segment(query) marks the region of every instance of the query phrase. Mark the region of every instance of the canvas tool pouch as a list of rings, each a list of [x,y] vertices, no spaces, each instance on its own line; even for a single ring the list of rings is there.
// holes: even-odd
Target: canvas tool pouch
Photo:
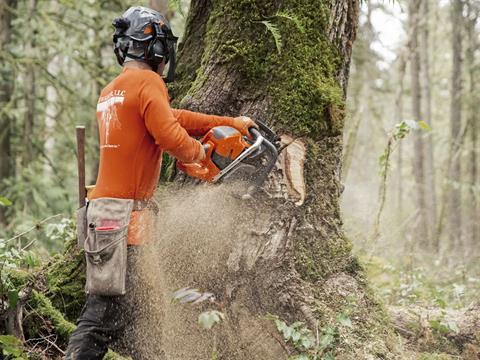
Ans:
[[[88,230],[84,246],[86,258],[87,269],[86,290],[88,294],[109,296],[124,295],[126,290],[127,244],[127,237],[130,217],[134,203],[133,199],[103,198],[99,198],[90,201],[88,206],[87,215]]]

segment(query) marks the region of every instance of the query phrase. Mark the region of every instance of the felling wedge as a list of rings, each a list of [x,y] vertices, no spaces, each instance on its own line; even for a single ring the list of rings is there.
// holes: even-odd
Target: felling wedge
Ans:
[[[253,190],[260,188],[274,167],[278,157],[279,138],[264,123],[258,122],[259,128],[250,128],[250,137],[244,136],[236,129],[226,126],[221,126],[211,129],[202,139],[202,143],[205,149],[206,157],[201,163],[177,163],[177,167],[191,177],[212,183],[244,181],[253,186]]]

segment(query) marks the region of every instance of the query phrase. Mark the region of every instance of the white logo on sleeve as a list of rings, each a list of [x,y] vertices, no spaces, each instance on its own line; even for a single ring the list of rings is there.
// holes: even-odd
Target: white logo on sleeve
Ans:
[[[117,111],[117,105],[123,104],[125,97],[125,90],[114,90],[107,95],[99,98],[97,105],[97,112],[101,113],[101,120],[103,124],[103,128],[105,137],[105,144],[101,144],[100,148],[116,148],[121,145],[115,144],[109,144],[110,129],[121,129],[121,124],[118,118]]]

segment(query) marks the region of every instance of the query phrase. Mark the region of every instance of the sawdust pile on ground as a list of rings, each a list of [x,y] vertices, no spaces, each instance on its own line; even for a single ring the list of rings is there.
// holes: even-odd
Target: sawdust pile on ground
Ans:
[[[181,189],[162,191],[158,196],[160,211],[156,220],[154,241],[144,248],[140,261],[139,274],[143,280],[139,291],[142,316],[137,321],[134,338],[135,348],[140,352],[136,358],[141,359],[196,360],[211,359],[215,347],[214,330],[202,330],[197,323],[198,314],[203,310],[216,308],[211,304],[204,304],[200,306],[171,304],[172,292],[184,287],[192,287],[218,294],[225,289],[226,264],[233,242],[239,234],[238,224],[242,222],[242,203],[231,196],[231,190],[223,186],[198,186],[191,189]]]

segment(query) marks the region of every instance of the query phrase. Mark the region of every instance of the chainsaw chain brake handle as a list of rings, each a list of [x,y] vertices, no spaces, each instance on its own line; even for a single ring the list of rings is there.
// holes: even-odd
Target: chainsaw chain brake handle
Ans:
[[[262,136],[259,130],[253,127],[249,129],[249,131],[255,139],[262,138],[262,145],[266,147],[270,154],[270,157],[267,161],[264,168],[261,172],[260,176],[255,179],[255,184],[257,189],[260,188],[274,167],[278,157],[278,152],[277,147],[273,144],[277,143],[278,139],[277,135],[272,132],[266,125],[258,121],[257,123],[259,126],[260,130],[264,132],[265,136]],[[255,189],[251,190],[255,191]]]

